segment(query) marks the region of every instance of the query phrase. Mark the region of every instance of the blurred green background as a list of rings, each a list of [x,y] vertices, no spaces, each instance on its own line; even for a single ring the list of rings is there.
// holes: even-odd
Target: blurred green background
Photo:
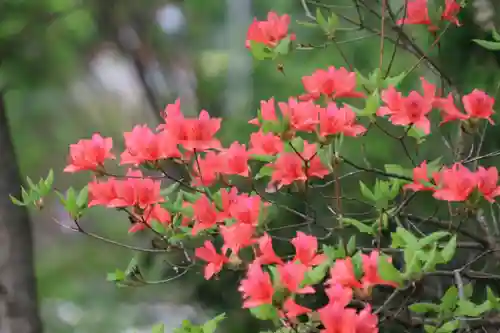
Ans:
[[[97,132],[114,137],[116,152],[123,147],[122,133],[136,124],[146,123],[155,126],[160,110],[180,95],[184,112],[194,114],[204,107],[214,116],[223,116],[222,140],[226,143],[236,140],[246,143],[253,128],[246,123],[256,112],[260,100],[274,96],[278,101],[302,93],[301,77],[325,66],[347,66],[338,48],[331,44],[325,48],[295,51],[284,60],[284,74],[277,70],[275,62],[255,62],[244,47],[246,29],[255,15],[263,20],[269,10],[292,14],[292,27],[299,43],[319,45],[326,41],[320,30],[300,25],[295,20],[307,21],[300,0],[144,0],[2,0],[0,4],[0,86],[6,93],[8,116],[22,175],[38,179],[54,167],[57,189],[83,186],[88,179],[85,175],[68,175],[61,172],[65,164],[69,144]],[[32,212],[36,250],[36,275],[38,280],[41,310],[46,332],[149,332],[153,322],[164,321],[169,328],[178,326],[184,318],[200,322],[222,311],[232,312],[224,327],[230,332],[256,332],[255,326],[242,324],[249,318],[240,308],[239,296],[236,292],[237,273],[229,273],[216,282],[204,283],[199,273],[168,284],[138,288],[118,288],[106,280],[106,273],[118,268],[125,269],[130,259],[129,252],[64,229],[51,220],[52,215],[62,222],[70,223],[57,200],[51,200],[43,212]],[[459,15],[464,27],[447,31],[439,55],[435,49],[430,53],[463,93],[477,87],[495,95],[500,76],[498,56],[471,43],[472,38],[490,39],[488,31],[497,16],[481,16],[477,8],[470,6]],[[365,29],[353,32],[339,31],[336,37],[344,55],[365,77],[379,64],[379,37]],[[390,162],[410,166],[398,144],[379,131],[353,142],[347,141],[345,151],[355,160],[361,159],[363,145],[369,144],[364,154],[375,166]],[[90,229],[115,239],[129,241],[126,219],[120,214],[93,208],[83,223]],[[312,11],[319,4],[326,14],[331,9],[340,10],[344,16],[356,18],[356,10],[350,1],[310,1]],[[402,90],[419,89],[418,77],[423,75],[438,85],[440,79],[422,65],[401,86]],[[390,71],[394,76],[411,67],[418,59],[400,49]],[[443,155],[446,149],[437,135],[422,147],[419,154],[430,159]],[[424,30],[416,26],[411,30],[424,51],[430,42]],[[498,149],[498,130],[491,129],[483,150]],[[367,25],[377,27],[378,18],[362,8]],[[393,46],[387,42],[385,59],[391,59]],[[366,0],[367,4],[378,11],[378,2]],[[404,2],[395,0],[390,3],[396,10]],[[340,26],[351,27],[344,20]],[[352,191],[357,192],[355,180]]]

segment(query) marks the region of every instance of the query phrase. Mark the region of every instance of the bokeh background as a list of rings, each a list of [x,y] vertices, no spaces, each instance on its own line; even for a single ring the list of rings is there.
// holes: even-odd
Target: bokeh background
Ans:
[[[300,0],[105,0],[1,0],[0,5],[0,88],[4,97],[9,127],[22,177],[29,176],[34,179],[45,176],[50,168],[54,169],[57,189],[84,186],[87,176],[62,174],[69,145],[96,132],[113,137],[117,148],[123,147],[122,133],[137,124],[157,125],[163,107],[180,96],[185,114],[195,114],[201,109],[207,109],[211,115],[224,117],[221,139],[226,143],[235,140],[245,143],[252,128],[245,122],[255,115],[260,100],[272,97],[282,100],[302,92],[301,77],[328,65],[346,66],[342,56],[349,59],[355,68],[366,75],[379,65],[379,37],[366,30],[339,32],[336,37],[342,48],[343,55],[334,47],[295,51],[284,60],[284,72],[278,71],[276,62],[255,62],[244,45],[247,28],[254,16],[264,19],[269,10],[292,14],[291,28],[297,33],[298,42],[320,45],[326,41],[320,30],[300,25],[295,20],[307,20]],[[59,202],[55,199],[47,201],[42,212],[30,212],[34,238],[36,274],[40,306],[45,332],[57,333],[76,332],[149,332],[154,322],[163,321],[170,331],[185,319],[201,322],[221,312],[231,314],[223,327],[228,332],[256,332],[255,323],[240,311],[240,298],[236,293],[237,273],[213,283],[205,283],[199,273],[167,284],[137,288],[119,288],[106,280],[106,273],[125,268],[130,260],[130,252],[95,240],[61,227],[52,221],[52,216],[64,223],[71,224]],[[496,1],[472,0],[459,17],[465,26],[447,32],[439,55],[434,51],[430,53],[463,92],[478,87],[494,95],[500,78],[498,54],[483,50],[470,41],[474,38],[490,39],[488,30],[497,23]],[[95,208],[91,210],[83,223],[90,229],[117,240],[129,241],[127,220],[121,215]],[[370,143],[367,157],[375,164],[390,161],[405,164],[400,147],[379,133],[362,139]],[[308,2],[313,10],[319,2],[326,14],[329,9],[340,10],[346,17],[356,17],[356,11],[351,1],[324,0]],[[395,75],[411,67],[418,60],[408,53],[399,50],[391,70]],[[423,66],[402,84],[403,91],[418,87],[418,76],[426,76],[431,82],[438,83],[440,79]],[[430,142],[423,151],[434,158],[445,153],[444,147]],[[425,32],[417,27],[411,31],[424,50],[430,41]],[[490,130],[484,150],[498,149],[498,132]],[[378,19],[363,9],[367,24],[378,24]],[[352,145],[348,154],[354,157],[360,154],[359,145]],[[152,269],[161,270],[162,261],[152,263]],[[399,9],[404,1],[394,0],[391,5]],[[366,0],[377,11],[378,0]],[[385,50],[389,59],[392,54],[392,45]],[[353,27],[341,20],[341,27]]]

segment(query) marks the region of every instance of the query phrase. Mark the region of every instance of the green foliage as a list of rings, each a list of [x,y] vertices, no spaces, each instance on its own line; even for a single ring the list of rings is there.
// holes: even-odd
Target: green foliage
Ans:
[[[84,211],[88,208],[88,185],[83,188],[78,192],[71,187],[67,190],[65,195],[57,191],[55,192],[59,197],[61,203],[70,215],[72,219],[77,220],[82,216]]]
[[[259,306],[251,308],[250,311],[253,316],[258,319],[263,320],[275,320],[279,318],[278,310],[272,305],[270,304],[264,304]]]
[[[22,185],[21,188],[21,200],[18,199],[9,194],[11,200],[15,205],[22,206],[26,206],[33,205],[39,208],[43,208],[43,198],[49,194],[52,190],[52,186],[54,181],[54,174],[52,168],[45,179],[41,178],[37,184],[33,183],[29,176],[27,179],[28,187],[27,191]]]
[[[436,265],[440,264],[444,264],[450,261],[456,248],[456,237],[452,236],[448,242],[444,245],[440,243],[443,238],[450,237],[450,233],[441,231],[435,232],[420,239],[404,228],[398,227],[395,233],[391,233],[392,242],[391,247],[403,249],[404,257],[406,268],[404,275],[406,279],[416,278],[422,274],[427,272],[431,272],[435,270]]]
[[[392,281],[398,283],[396,284],[401,284],[403,281],[402,277],[401,272],[394,267],[387,256],[381,255],[378,260],[378,265],[379,273],[381,278],[387,281]]]
[[[226,318],[225,312],[219,315],[208,321],[202,325],[193,325],[189,320],[184,320],[181,327],[174,329],[173,333],[215,333],[219,323]],[[163,331],[157,331],[162,333]]]
[[[321,11],[320,7],[317,7],[316,16],[316,21],[319,26],[323,31],[327,37],[328,38],[333,38],[335,37],[335,33],[339,25],[339,20],[337,15],[332,11],[330,11],[329,15],[326,19]]]
[[[498,42],[489,41],[485,40],[473,39],[473,41],[482,47],[488,50],[493,51],[500,51],[500,42],[496,41]]]
[[[165,325],[162,323],[155,325],[152,329],[152,333],[164,333],[165,331]]]

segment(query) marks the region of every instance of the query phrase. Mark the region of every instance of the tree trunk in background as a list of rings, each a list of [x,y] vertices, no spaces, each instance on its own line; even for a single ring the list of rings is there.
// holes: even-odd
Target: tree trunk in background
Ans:
[[[14,205],[10,200],[9,194],[20,198],[20,189],[21,183],[19,171],[9,128],[4,97],[4,92],[0,92],[0,294],[0,302],[1,306],[0,323],[1,333],[42,333],[42,324],[38,313],[37,288],[34,270],[33,249],[33,240],[29,215],[26,208]]]

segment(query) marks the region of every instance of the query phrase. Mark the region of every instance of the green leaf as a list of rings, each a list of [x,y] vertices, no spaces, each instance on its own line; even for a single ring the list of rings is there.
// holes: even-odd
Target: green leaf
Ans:
[[[500,42],[500,35],[494,26],[493,26],[491,30],[492,36],[495,41]]]
[[[434,332],[439,333],[449,333],[453,332],[459,328],[460,324],[461,323],[457,320],[453,320],[446,323],[440,327]]]
[[[330,261],[333,261],[337,259],[335,247],[323,244],[322,247],[322,252],[327,256]]]
[[[52,187],[54,180],[54,174],[52,169],[50,169],[48,174],[47,177],[44,182],[46,187],[50,189]]]
[[[260,306],[256,307],[250,309],[251,314],[258,319],[263,320],[271,320],[279,317],[278,312],[276,308],[273,305],[269,304],[265,304]]]
[[[154,220],[151,223],[151,228],[156,232],[163,235],[166,234],[167,231],[164,225],[158,221]]]
[[[393,77],[389,77],[384,80],[384,86],[387,87],[392,86],[396,88],[398,87],[398,86],[407,75],[407,72],[403,72],[398,75]]]
[[[379,94],[378,90],[374,90],[374,91],[366,100],[365,106],[361,113],[358,115],[363,116],[371,116],[375,115],[381,104],[380,94]]]
[[[429,272],[434,271],[437,263],[437,252],[438,254],[437,248],[438,248],[436,243],[435,243],[429,255],[428,256],[427,260],[422,268],[423,272]]]
[[[324,16],[323,15],[320,8],[318,7],[317,6],[316,15],[316,21],[321,28],[326,32],[328,31],[328,23]]]
[[[331,171],[333,171],[332,163],[333,157],[333,152],[331,144],[325,147],[320,147],[318,144],[317,151],[317,155],[320,159],[321,163]],[[340,150],[336,150],[337,152]],[[336,140],[338,139],[337,137]]]
[[[289,53],[291,46],[291,41],[290,36],[287,36],[279,42],[279,43],[274,49],[275,56],[276,55],[286,55]]]
[[[360,72],[356,70],[355,73],[356,73],[357,83],[358,88],[360,88],[367,89],[370,93],[374,92],[377,88],[376,84],[370,81],[370,79],[362,75],[361,72]]]
[[[304,139],[303,139],[300,137],[294,137],[290,142],[290,144],[285,146],[285,151],[288,147],[289,150],[287,151],[294,153],[302,153],[304,150]]]
[[[205,323],[202,327],[203,333],[214,333],[219,323],[226,318],[226,317],[225,313],[222,313],[210,320]]]
[[[404,228],[400,227],[397,227],[396,232],[401,238],[405,243],[407,248],[410,248],[414,250],[420,249],[420,247],[419,240],[409,231]]]
[[[265,44],[252,41],[250,41],[250,49],[252,54],[254,58],[258,60],[263,60],[270,59],[274,56],[273,55]]]
[[[340,238],[337,246],[335,250],[335,257],[338,258],[345,258],[346,256],[346,252],[344,244],[343,239]]]
[[[387,164],[383,166],[385,167],[384,168],[387,173],[389,173],[401,176],[412,177],[412,172],[414,171],[405,169],[400,165],[396,164]]]
[[[173,193],[180,187],[180,183],[179,182],[175,182],[160,191],[160,195],[163,197],[166,197]]]
[[[383,280],[397,282],[395,283],[401,284],[402,280],[401,272],[394,267],[389,261],[389,257],[385,256],[386,255],[381,255],[378,260],[378,269],[380,276]]]
[[[341,219],[341,223],[346,225],[350,225],[353,226],[359,230],[360,232],[372,235],[374,234],[373,226],[369,226],[355,219],[351,218],[342,217]]]
[[[477,39],[472,39],[472,41],[476,43],[482,47],[488,50],[495,51],[499,51],[500,49],[500,42],[495,42]]]
[[[491,305],[493,308],[498,310],[500,307],[500,303],[498,299],[493,292],[489,286],[486,287],[487,293],[487,299],[491,304]]]
[[[464,297],[467,299],[471,298],[473,294],[473,285],[472,283],[468,283],[464,285],[463,288]]]
[[[424,325],[424,329],[426,333],[435,333],[437,329],[438,328],[432,325]]]
[[[383,83],[382,73],[381,72],[380,68],[377,68],[373,70],[373,71],[369,76],[369,80],[372,85],[378,88],[381,88],[381,83]]]
[[[18,206],[26,206],[27,204],[19,200],[13,196],[9,194],[10,200],[11,198],[12,203]]]
[[[152,333],[164,333],[165,331],[165,325],[162,323],[161,323],[154,325],[152,329]]]
[[[330,261],[327,261],[315,267],[308,272],[307,273],[303,283],[303,285],[314,285],[319,283],[324,279],[328,272],[328,270],[330,266]]]
[[[111,273],[108,273],[107,276],[106,280],[112,282],[122,281],[125,280],[126,276],[124,272],[118,269],[116,269],[115,272]]]
[[[455,234],[446,245],[440,253],[441,257],[442,257],[444,262],[442,263],[448,263],[453,257],[455,253],[457,244],[457,238]]]
[[[33,182],[30,177],[25,178],[27,179],[27,182],[30,188],[31,189],[36,191],[38,188]]]
[[[266,162],[271,162],[275,160],[276,158],[275,156],[267,155],[263,155],[253,154],[249,156],[252,157],[250,158],[257,161]]]
[[[265,166],[261,167],[259,171],[255,177],[256,180],[266,177],[268,177],[272,175],[274,171],[274,169],[273,167],[268,165],[263,165]]]
[[[446,292],[441,299],[441,303],[440,307],[441,311],[451,311],[455,308],[458,301],[458,291],[457,287],[453,285]]]
[[[88,186],[85,186],[79,193],[79,194],[76,200],[76,203],[79,208],[83,208],[87,206],[88,198]]]
[[[304,21],[297,20],[296,23],[303,26],[308,27],[315,28],[319,25],[318,24],[314,22]]]
[[[418,145],[424,142],[427,135],[420,129],[418,129],[414,126],[413,126],[407,131],[407,135],[416,139]]]
[[[332,37],[333,37],[339,25],[339,19],[336,13],[332,11],[331,10],[330,15],[327,20],[328,26],[327,34]]]
[[[77,217],[79,211],[79,207],[77,203],[77,199],[75,190],[71,187],[66,192],[65,200],[64,204],[66,209],[74,219]]]
[[[480,307],[476,304],[468,300],[459,300],[458,302],[456,312],[455,310],[454,315],[459,316],[477,317],[482,315],[485,312],[491,310],[491,306],[489,302],[482,303]]]
[[[367,199],[368,199],[371,201],[375,202],[377,199],[372,191],[361,181],[359,182],[360,186],[361,194]]]
[[[203,333],[202,328],[199,326],[195,325],[188,320],[183,320],[182,322],[182,326],[179,328],[174,329],[173,333]]]
[[[356,254],[351,257],[355,275],[356,278],[359,279],[363,276],[364,272],[363,267],[363,260],[361,254],[362,254],[361,251],[357,251]]]
[[[420,239],[418,242],[421,248],[423,248],[429,245],[433,245],[434,244],[438,241],[450,235],[450,233],[445,231],[439,231],[431,234],[425,237]]]
[[[414,250],[410,248],[405,248],[404,253],[405,265],[406,263],[406,269],[404,274],[405,278],[411,278],[416,273],[421,274],[422,270],[420,255],[421,257],[421,251],[417,250]]]
[[[410,304],[409,309],[412,311],[416,313],[425,313],[432,312],[439,313],[439,309],[440,309],[439,305],[438,305],[431,303],[415,303],[411,305]]]
[[[352,236],[351,236],[348,242],[346,247],[347,251],[347,254],[350,256],[355,253],[356,249],[356,236],[354,235]]]
[[[193,203],[197,201],[201,196],[201,194],[197,192],[198,193],[192,193],[184,192],[183,190],[183,198],[187,201],[191,203]]]

